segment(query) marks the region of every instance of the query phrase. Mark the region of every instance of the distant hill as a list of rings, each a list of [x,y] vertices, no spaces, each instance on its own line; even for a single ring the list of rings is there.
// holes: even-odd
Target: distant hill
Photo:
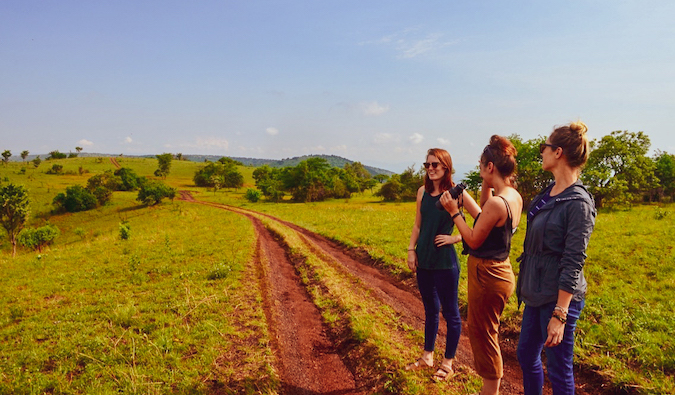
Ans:
[[[312,158],[323,158],[332,166],[342,168],[348,163],[353,163],[355,162],[339,156],[331,155],[305,155],[302,156],[277,160],[252,158],[234,157],[228,157],[242,163],[247,166],[257,167],[265,165],[272,167],[289,167],[296,166],[302,161]],[[185,158],[191,161],[202,162],[206,160],[212,161],[216,161],[224,156],[206,155],[184,155]],[[373,176],[379,174],[392,175],[394,172],[387,170],[370,166],[363,164],[364,168]]]
[[[317,157],[325,159],[331,166],[343,168],[345,164],[355,162],[345,158],[333,155],[304,155],[304,156],[289,158],[278,160],[250,158],[236,157],[228,157],[242,163],[246,166],[258,167],[265,165],[272,167],[288,167],[295,166],[302,161],[311,158]],[[82,157],[108,157],[112,156],[119,157],[119,156],[131,158],[155,158],[155,155],[126,155],[82,152],[77,156]],[[223,155],[183,155],[184,158],[190,161],[199,162],[210,161],[214,162],[223,157]],[[370,166],[363,164],[365,169],[373,176],[378,174],[382,174],[390,176],[395,173],[391,171]],[[9,160],[16,161],[21,161],[20,156],[14,155]],[[29,155],[26,160],[29,161],[39,155]],[[45,159],[50,154],[40,154],[41,159]]]

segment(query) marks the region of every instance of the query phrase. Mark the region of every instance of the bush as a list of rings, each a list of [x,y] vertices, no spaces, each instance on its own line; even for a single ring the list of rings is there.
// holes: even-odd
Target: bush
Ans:
[[[59,164],[53,164],[52,168],[47,171],[46,173],[49,174],[61,174],[63,171],[63,166]]]
[[[52,225],[49,224],[35,229],[29,228],[23,229],[18,236],[18,242],[25,247],[42,252],[43,248],[52,244],[54,240],[60,233],[58,228]]]
[[[87,189],[93,193],[98,187],[103,187],[112,191],[119,190],[122,185],[122,181],[120,177],[114,175],[112,171],[108,170],[106,172],[92,176],[87,181]]]
[[[249,201],[254,203],[259,201],[262,195],[260,191],[253,189],[247,189],[246,193],[245,194],[245,198]]]
[[[160,181],[152,180],[147,180],[141,187],[138,194],[137,199],[139,201],[146,205],[155,205],[161,202],[162,198],[167,198],[174,199],[176,192],[175,188],[170,187]]]
[[[128,240],[130,237],[130,225],[127,220],[120,222],[119,227],[119,231],[120,239],[123,240]]]
[[[140,186],[140,182],[139,178],[133,170],[129,168],[122,167],[114,172],[115,176],[119,177],[121,184],[117,190],[126,191],[131,191],[135,190]]]
[[[99,186],[93,191],[93,195],[94,195],[99,205],[104,205],[110,201],[112,199],[113,191],[103,186]]]
[[[60,193],[54,198],[53,203],[57,210],[58,211],[74,212],[85,211],[97,207],[97,199],[89,190],[79,185],[74,185],[76,186],[67,187],[65,193]]]

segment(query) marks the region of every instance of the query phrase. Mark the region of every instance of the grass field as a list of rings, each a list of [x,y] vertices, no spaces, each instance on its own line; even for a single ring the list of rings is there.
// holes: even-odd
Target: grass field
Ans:
[[[202,392],[220,384],[213,377],[224,378],[252,391],[275,392],[277,378],[271,366],[265,319],[261,313],[259,292],[240,284],[250,274],[253,231],[249,222],[236,214],[178,202],[167,202],[151,209],[139,206],[134,193],[115,193],[111,205],[84,213],[50,216],[51,200],[68,185],[85,183],[89,176],[113,167],[108,158],[78,158],[59,161],[71,175],[48,175],[43,172],[55,162],[44,162],[37,170],[17,162],[0,169],[0,183],[14,182],[28,186],[32,197],[32,225],[39,225],[48,220],[62,231],[54,247],[42,254],[23,250],[12,260],[7,239],[0,240],[0,264],[3,269],[0,297],[4,307],[0,316],[0,392],[29,393],[111,393],[121,390],[132,393]],[[588,252],[586,275],[590,287],[577,338],[577,361],[604,374],[615,386],[643,393],[675,393],[675,317],[675,255],[671,241],[675,238],[675,214],[672,206],[648,205],[621,211],[600,212]],[[414,203],[384,203],[367,193],[348,199],[309,204],[249,202],[243,199],[244,190],[215,192],[193,187],[191,179],[199,163],[174,161],[167,183],[176,188],[194,190],[196,198],[219,202],[270,214],[352,246],[362,247],[397,276],[409,276],[405,263],[407,243],[414,218]],[[140,175],[152,176],[157,160],[117,158],[121,165],[131,167]],[[504,316],[504,324],[517,328],[521,316],[512,297]],[[512,264],[522,249],[523,222],[513,241]],[[120,241],[118,225],[124,219],[131,224],[132,239]],[[243,168],[247,186],[252,186],[251,168]],[[466,280],[461,280],[460,297],[465,302]],[[243,362],[233,355],[253,355]],[[253,302],[253,308],[239,308]],[[90,172],[80,175],[80,167]]]

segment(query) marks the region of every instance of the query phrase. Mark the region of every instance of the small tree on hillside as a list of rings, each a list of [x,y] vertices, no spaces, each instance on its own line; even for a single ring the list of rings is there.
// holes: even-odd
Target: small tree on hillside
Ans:
[[[8,165],[6,164],[8,163],[10,158],[12,155],[10,150],[5,150],[2,154],[3,159],[2,161],[4,165]]]
[[[42,161],[40,158],[39,154],[37,157],[32,160],[32,162],[35,168],[38,168],[40,165]]]
[[[172,158],[173,160],[173,155],[169,153],[165,153],[160,155],[155,155],[158,160],[158,169],[153,174],[158,177],[166,178],[170,172],[171,164]]]
[[[12,256],[16,256],[16,252],[17,236],[23,228],[25,223],[28,218],[29,210],[29,205],[28,190],[23,186],[11,184],[0,187],[0,221],[3,228],[7,231],[9,239],[13,249]]]
[[[163,198],[175,199],[176,190],[159,181],[153,180],[147,180],[141,187],[138,194],[137,199],[139,201],[146,205],[155,205],[161,202]]]
[[[81,147],[75,147],[75,149],[79,155],[79,153],[84,149]]]
[[[59,159],[64,159],[68,156],[64,153],[62,153],[57,150],[55,150],[50,152],[48,158],[47,156],[46,160]]]
[[[51,245],[59,234],[59,229],[55,226],[48,224],[47,225],[33,229],[26,228],[21,231],[18,236],[18,242],[25,247],[41,252],[46,246]]]
[[[29,154],[29,151],[27,150],[23,150],[25,151],[22,151],[20,155],[21,157],[23,162],[25,163],[25,161]]]

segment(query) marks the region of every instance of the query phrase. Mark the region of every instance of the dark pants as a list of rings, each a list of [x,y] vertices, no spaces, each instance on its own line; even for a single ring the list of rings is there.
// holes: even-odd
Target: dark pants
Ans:
[[[461,333],[461,320],[458,305],[458,292],[459,270],[457,264],[454,269],[434,270],[417,269],[417,280],[425,311],[425,351],[434,351],[436,338],[440,319],[439,314],[442,310],[447,326],[445,358],[454,358]]]
[[[548,335],[547,327],[556,303],[550,303],[539,307],[531,307],[526,305],[523,313],[521,331],[517,352],[518,358],[523,374],[524,395],[537,395],[542,394],[544,378],[541,357],[541,353]],[[556,346],[546,348],[547,366],[548,377],[551,382],[554,395],[565,394],[573,395],[575,391],[573,371],[573,361],[574,333],[577,321],[584,306],[584,300],[576,302],[572,301],[568,309],[567,321],[562,342]]]

